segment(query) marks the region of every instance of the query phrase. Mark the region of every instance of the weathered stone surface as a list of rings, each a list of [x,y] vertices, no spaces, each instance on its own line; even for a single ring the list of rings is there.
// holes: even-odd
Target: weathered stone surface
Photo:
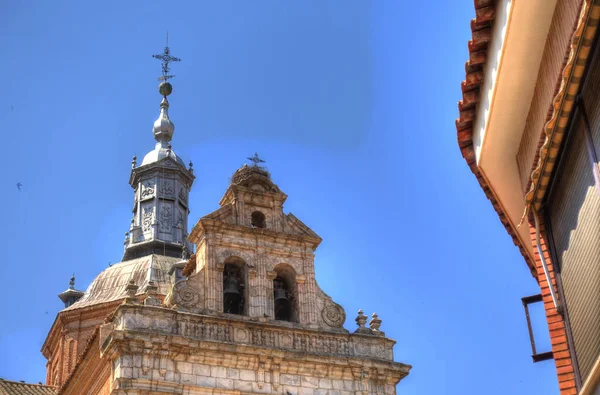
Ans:
[[[409,373],[410,366],[393,361],[393,342],[380,331],[381,320],[375,315],[367,327],[367,316],[361,312],[357,318],[358,330],[352,334],[342,326],[347,318],[344,309],[318,287],[314,272],[314,251],[321,241],[318,235],[291,214],[283,214],[283,202],[287,198],[262,170],[243,168],[233,178],[238,182],[232,184],[221,201],[221,208],[201,219],[191,233],[190,240],[196,244],[194,262],[187,261],[188,277],[169,269],[171,287],[163,301],[155,288],[146,286],[144,295],[131,295],[126,303],[120,304],[93,338],[92,346],[80,362],[80,366],[103,366],[104,382],[95,385],[86,375],[86,367],[75,370],[76,379],[66,384],[65,395],[79,393],[132,395],[165,394],[216,395],[283,394],[304,395],[395,394],[395,385]],[[225,308],[227,300],[237,300],[235,315]],[[277,313],[275,302],[283,300],[286,314]],[[225,290],[237,299],[227,299]]]

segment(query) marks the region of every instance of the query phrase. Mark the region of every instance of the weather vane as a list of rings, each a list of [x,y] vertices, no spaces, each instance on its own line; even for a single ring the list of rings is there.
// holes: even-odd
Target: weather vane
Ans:
[[[265,163],[266,161],[260,158],[258,154],[258,153],[255,152],[254,156],[246,158],[252,162],[254,166],[258,166],[259,163]]]
[[[158,59],[162,61],[162,76],[157,79],[160,81],[165,81],[176,76],[172,75],[168,75],[170,70],[169,65],[170,62],[177,62],[181,61],[181,59],[170,55],[170,49],[168,45],[168,33],[167,31],[166,41],[166,45],[163,54],[158,54],[152,55],[153,58]]]

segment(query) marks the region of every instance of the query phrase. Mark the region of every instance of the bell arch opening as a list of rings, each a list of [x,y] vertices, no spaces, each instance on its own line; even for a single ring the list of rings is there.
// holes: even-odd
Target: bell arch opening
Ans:
[[[258,211],[254,211],[251,215],[251,223],[252,227],[257,228],[266,228],[266,218],[264,214],[262,212]]]
[[[273,282],[274,310],[275,320],[292,322],[299,323],[298,298],[298,292],[296,280],[296,274],[293,268],[285,264],[280,264],[275,268],[276,276]]]
[[[223,274],[223,288],[223,312],[229,314],[248,315],[247,296],[247,289],[246,285],[247,281],[247,265],[240,257],[230,257],[225,260]]]

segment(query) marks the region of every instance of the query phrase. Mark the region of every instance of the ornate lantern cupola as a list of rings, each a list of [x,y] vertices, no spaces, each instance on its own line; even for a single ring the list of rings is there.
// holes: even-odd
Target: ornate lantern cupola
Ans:
[[[162,54],[152,56],[162,61],[162,75],[160,79],[159,92],[163,97],[160,106],[160,114],[153,126],[153,133],[157,142],[154,149],[144,156],[141,165],[137,167],[136,157],[132,162],[132,170],[129,183],[135,191],[135,195],[131,225],[125,239],[124,261],[151,254],[179,257],[184,246],[186,250],[192,251],[192,245],[187,242],[188,228],[188,197],[194,178],[191,161],[188,169],[182,159],[176,155],[171,145],[175,127],[168,114],[169,104],[168,97],[174,88],[167,80],[175,76],[169,74],[169,63],[181,60],[170,55],[170,50],[167,44]]]
[[[84,294],[84,292],[75,289],[74,284],[75,286],[75,278],[74,273],[70,280],[68,289],[58,295],[58,296],[64,304],[66,308],[70,306],[81,298]]]

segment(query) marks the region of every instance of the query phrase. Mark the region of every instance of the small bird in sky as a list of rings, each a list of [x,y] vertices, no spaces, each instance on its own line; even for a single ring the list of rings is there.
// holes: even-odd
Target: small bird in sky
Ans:
[[[21,191],[21,187],[24,185],[20,182],[19,181],[16,185],[19,191]]]

